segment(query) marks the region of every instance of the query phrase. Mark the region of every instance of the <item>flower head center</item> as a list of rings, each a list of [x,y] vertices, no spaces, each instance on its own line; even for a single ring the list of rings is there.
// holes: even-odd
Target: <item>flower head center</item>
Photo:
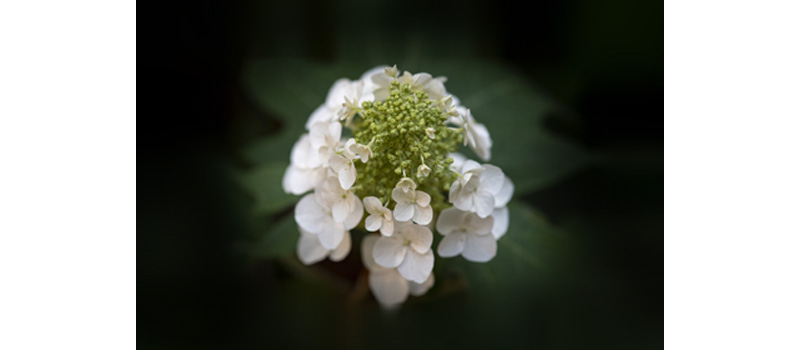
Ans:
[[[357,173],[357,182],[364,185],[355,194],[361,197],[372,195],[384,201],[390,200],[392,188],[407,174],[419,173],[416,181],[421,190],[431,195],[431,204],[436,211],[445,207],[444,194],[456,177],[449,169],[453,161],[448,155],[457,149],[462,139],[462,135],[445,125],[449,115],[442,112],[437,102],[430,100],[427,94],[421,91],[414,91],[408,83],[401,83],[396,80],[391,83],[389,96],[383,101],[367,102],[362,103],[361,118],[354,120],[353,131],[356,141],[361,144],[372,143],[371,148],[373,155],[367,163],[356,163]]]

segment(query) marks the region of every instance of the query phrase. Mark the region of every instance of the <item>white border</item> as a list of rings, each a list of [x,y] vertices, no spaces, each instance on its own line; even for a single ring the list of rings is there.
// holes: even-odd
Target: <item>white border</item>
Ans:
[[[669,1],[665,7],[665,333],[666,349],[796,349],[800,347],[800,224],[800,89],[800,9],[796,2],[782,1],[743,2],[737,1]]]
[[[135,2],[74,1],[0,2],[0,349],[134,349],[136,345],[136,15]]]

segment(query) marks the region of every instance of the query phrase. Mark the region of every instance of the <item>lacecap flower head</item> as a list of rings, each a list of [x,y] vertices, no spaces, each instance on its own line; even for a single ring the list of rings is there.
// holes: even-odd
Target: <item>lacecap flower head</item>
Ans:
[[[433,286],[434,251],[443,258],[459,256],[474,262],[489,262],[497,253],[497,241],[506,233],[509,220],[507,205],[513,194],[514,185],[499,167],[470,160],[457,152],[460,146],[469,146],[482,161],[490,161],[492,142],[489,131],[457,98],[447,93],[444,76],[435,78],[427,73],[401,72],[395,67],[377,67],[367,72],[358,80],[339,79],[332,86],[324,103],[312,113],[306,124],[307,133],[301,135],[291,151],[291,162],[283,177],[283,188],[288,193],[304,195],[295,208],[295,217],[300,233],[297,251],[301,263],[311,264],[324,260],[340,261],[348,255],[354,238],[350,231],[357,228],[370,232],[362,238],[362,260],[369,273],[369,285],[377,300],[385,307],[395,307],[407,299],[408,294],[421,295]],[[437,248],[433,249],[434,229],[443,237]]]

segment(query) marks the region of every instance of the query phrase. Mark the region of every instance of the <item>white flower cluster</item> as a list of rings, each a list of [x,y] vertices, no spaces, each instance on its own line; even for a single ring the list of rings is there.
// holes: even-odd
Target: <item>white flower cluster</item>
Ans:
[[[333,84],[324,103],[311,114],[306,125],[307,132],[296,142],[291,152],[291,163],[283,177],[283,187],[286,192],[298,195],[306,194],[295,207],[295,219],[301,231],[296,253],[304,264],[312,264],[328,258],[333,261],[340,261],[348,255],[352,245],[351,230],[360,225],[366,209],[367,214],[362,227],[367,231],[380,234],[368,234],[361,242],[362,261],[369,272],[369,285],[376,298],[384,307],[400,305],[410,295],[422,295],[434,285],[433,228],[443,236],[436,250],[440,257],[462,256],[472,262],[487,262],[497,254],[497,240],[507,232],[509,220],[507,205],[514,191],[513,183],[498,167],[469,160],[459,153],[448,154],[453,163],[443,168],[456,174],[448,192],[441,188],[439,198],[446,194],[451,207],[435,212],[431,194],[418,189],[418,184],[404,173],[391,191],[391,201],[386,193],[383,204],[378,194],[358,192],[364,196],[363,201],[356,194],[362,187],[357,184],[357,164],[392,156],[375,152],[372,142],[358,143],[355,138],[342,138],[342,127],[352,127],[355,119],[368,104],[386,100],[390,95],[392,84],[407,86],[413,91],[422,91],[436,105],[450,129],[458,132],[469,147],[484,161],[490,160],[492,142],[487,128],[476,121],[469,110],[459,105],[459,100],[446,92],[443,77],[435,78],[426,73],[413,74],[406,72],[399,74],[396,67],[379,67],[365,73],[359,80],[340,79]],[[427,165],[423,162],[412,175],[422,178],[430,175],[435,164]],[[421,135],[438,143],[437,130],[428,126]]]

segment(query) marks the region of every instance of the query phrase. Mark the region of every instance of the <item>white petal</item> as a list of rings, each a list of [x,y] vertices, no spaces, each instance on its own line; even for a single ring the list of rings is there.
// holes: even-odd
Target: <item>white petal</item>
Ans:
[[[414,84],[416,88],[417,87],[421,88],[425,86],[431,81],[432,77],[429,73],[418,73],[413,76],[414,80]]]
[[[455,116],[450,116],[446,121],[447,124],[450,124],[456,127],[463,127],[464,122],[463,119],[463,118]]]
[[[310,265],[323,260],[327,255],[329,251],[322,246],[317,237],[317,235],[306,233],[305,234],[301,228],[301,236],[298,241],[297,252],[298,257],[303,264]]]
[[[330,161],[330,167],[337,173],[338,177],[339,183],[342,189],[348,190],[352,186],[355,181],[356,175],[356,170],[354,164],[343,156],[338,154],[332,156],[329,161]]]
[[[472,170],[478,169],[482,167],[479,163],[473,160],[469,159],[467,159],[464,163],[461,169],[462,173],[462,174]]]
[[[305,125],[306,129],[310,130],[311,126],[318,122],[329,123],[337,119],[337,117],[334,111],[330,109],[324,104],[322,104],[313,112],[307,121]]]
[[[400,265],[407,255],[408,247],[404,246],[402,241],[393,237],[380,237],[375,244],[373,252],[373,257],[378,265],[388,268],[394,268]]]
[[[478,168],[480,169],[475,169],[465,174],[464,173],[464,177],[463,192],[468,194],[477,191],[480,184],[480,174],[486,169],[482,168]]]
[[[505,181],[505,176],[500,168],[489,164],[485,164],[484,166],[486,170],[480,175],[480,185],[481,191],[485,191],[493,195],[499,193],[502,188]]]
[[[290,165],[284,174],[282,181],[282,185],[285,192],[297,195],[302,194],[312,189],[315,185],[314,181],[315,177],[314,178],[315,173],[311,170],[300,168],[294,165]]]
[[[374,259],[373,254],[374,245],[380,236],[371,234],[367,234],[362,240],[361,249],[361,253],[362,261],[364,265],[368,270],[372,270],[377,268],[382,269],[382,267],[377,264]]]
[[[430,99],[434,100],[438,100],[444,97],[446,91],[443,83],[446,78],[442,77],[438,77],[431,80],[428,84],[425,91],[429,96]]]
[[[496,255],[497,247],[497,243],[495,239],[492,235],[479,235],[469,234],[465,243],[463,253],[462,251],[462,256],[468,260],[475,262],[486,262],[492,259]]]
[[[474,234],[483,235],[489,234],[493,226],[494,219],[490,216],[483,218],[479,217],[476,213],[467,213],[465,219],[467,226],[467,232]]]
[[[452,257],[461,254],[464,249],[466,238],[466,234],[459,232],[452,232],[444,237],[440,243],[437,249],[437,253],[442,257]]]
[[[324,179],[319,185],[314,192],[315,198],[320,205],[325,208],[331,208],[334,204],[342,199],[342,194],[346,193],[340,186],[337,179],[334,177],[329,176]]]
[[[317,122],[313,124],[309,129],[310,141],[312,145],[313,149],[318,149],[322,147],[327,146],[327,142],[326,142],[328,130],[331,123],[323,122]]]
[[[472,127],[472,134],[474,138],[474,145],[472,148],[475,152],[481,159],[485,161],[489,161],[491,157],[491,148],[492,142],[487,128],[483,124],[477,123]]]
[[[326,145],[334,147],[337,144],[341,137],[341,131],[342,125],[337,120],[328,124],[326,132]]]
[[[512,197],[514,191],[514,187],[513,183],[510,178],[506,177],[505,176],[505,180],[501,189],[495,196],[495,208],[505,207]]]
[[[343,149],[343,153],[348,160],[353,160],[356,156],[356,154],[351,150],[352,146],[356,144],[356,142],[354,138],[349,138],[345,143]]]
[[[408,293],[408,283],[395,269],[390,270],[384,270],[370,273],[369,278],[369,284],[373,294],[379,302],[384,306],[390,307],[402,303],[407,299]]]
[[[323,228],[323,223],[328,215],[324,209],[317,202],[313,194],[308,194],[301,199],[295,208],[295,220],[301,228],[313,234],[317,234],[321,232]]]
[[[416,205],[414,211],[413,217],[413,221],[421,225],[425,225],[429,224],[432,220],[433,216],[433,211],[430,205],[423,207]]]
[[[495,209],[492,215],[493,221],[493,226],[491,230],[492,235],[496,239],[500,238],[507,232],[509,223],[509,212],[507,207],[502,207],[504,208]]]
[[[380,230],[382,235],[385,236],[391,236],[394,232],[394,221],[392,220],[387,220],[389,221],[384,221],[382,226]]]
[[[353,195],[353,209],[350,214],[347,218],[344,223],[344,230],[350,230],[356,227],[361,220],[363,216],[364,211],[363,206],[360,199],[355,195]]]
[[[369,146],[355,143],[346,147],[350,152],[355,154],[364,163],[368,162],[369,158],[373,156],[373,154]]]
[[[415,191],[416,197],[416,204],[422,207],[428,206],[430,204],[431,200],[431,199],[430,195],[422,191]]]
[[[377,197],[372,196],[368,196],[363,199],[363,203],[365,208],[368,213],[372,214],[376,214],[380,215],[382,213],[383,205]]]
[[[459,229],[463,222],[463,218],[464,212],[456,208],[451,207],[444,210],[440,213],[436,223],[436,229],[441,235],[446,235]]]
[[[375,90],[382,86],[387,86],[391,83],[391,78],[385,75],[385,70],[389,66],[379,66],[365,72],[359,79],[365,82],[364,89],[365,92],[370,92]]]
[[[322,230],[318,233],[318,237],[322,246],[327,249],[332,250],[336,248],[342,241],[345,232],[344,228],[342,224],[334,221],[330,216],[329,219],[323,222],[322,223]]]
[[[354,183],[356,179],[356,170],[355,166],[352,162],[348,162],[348,166],[338,173],[338,178],[341,185],[343,189],[347,190],[351,188]]]
[[[421,254],[428,251],[433,241],[433,236],[431,232],[427,227],[413,224],[401,224],[398,228],[398,234],[406,240],[410,241],[411,247],[419,253]]]
[[[423,283],[429,276],[431,274],[434,262],[434,256],[432,251],[430,250],[423,254],[418,253],[410,249],[406,257],[397,269],[404,278],[412,282]]]
[[[454,204],[455,207],[463,211],[468,211],[472,210],[473,202],[473,196],[474,192],[468,192],[463,189],[460,182],[456,181],[451,187],[449,195],[449,201]]]
[[[319,159],[317,150],[313,148],[309,134],[303,134],[299,140],[294,145],[291,151],[290,159],[292,164],[300,168],[315,168],[321,164]]]
[[[365,226],[366,230],[370,232],[374,232],[382,228],[382,216],[373,214],[373,215],[368,216],[365,220]]]
[[[408,221],[413,217],[414,213],[414,205],[406,202],[399,202],[395,205],[394,212],[394,216],[395,220],[402,222]]]
[[[412,189],[405,191],[400,187],[395,187],[392,191],[392,199],[399,203],[411,203],[414,199],[415,191]]]
[[[481,191],[474,194],[474,208],[479,217],[484,218],[490,215],[494,209],[494,197],[490,194],[486,192]]]
[[[420,296],[424,294],[433,286],[435,281],[434,274],[431,273],[429,277],[424,282],[420,284],[415,282],[408,282],[409,288],[409,294],[416,296]]]
[[[343,260],[349,253],[351,249],[351,236],[349,232],[350,231],[346,231],[341,242],[337,248],[330,252],[330,260],[337,262]]]
[[[352,89],[350,80],[345,78],[337,79],[329,90],[325,103],[328,108],[333,109],[341,106],[345,101],[344,97],[349,95]]]
[[[453,158],[454,162],[451,164],[451,168],[461,173],[461,169],[464,163],[467,159],[463,154],[456,152],[455,153],[451,153],[447,155],[452,158]]]
[[[354,208],[350,206],[347,200],[339,200],[333,203],[332,211],[333,217],[336,222],[344,222],[351,213]]]

